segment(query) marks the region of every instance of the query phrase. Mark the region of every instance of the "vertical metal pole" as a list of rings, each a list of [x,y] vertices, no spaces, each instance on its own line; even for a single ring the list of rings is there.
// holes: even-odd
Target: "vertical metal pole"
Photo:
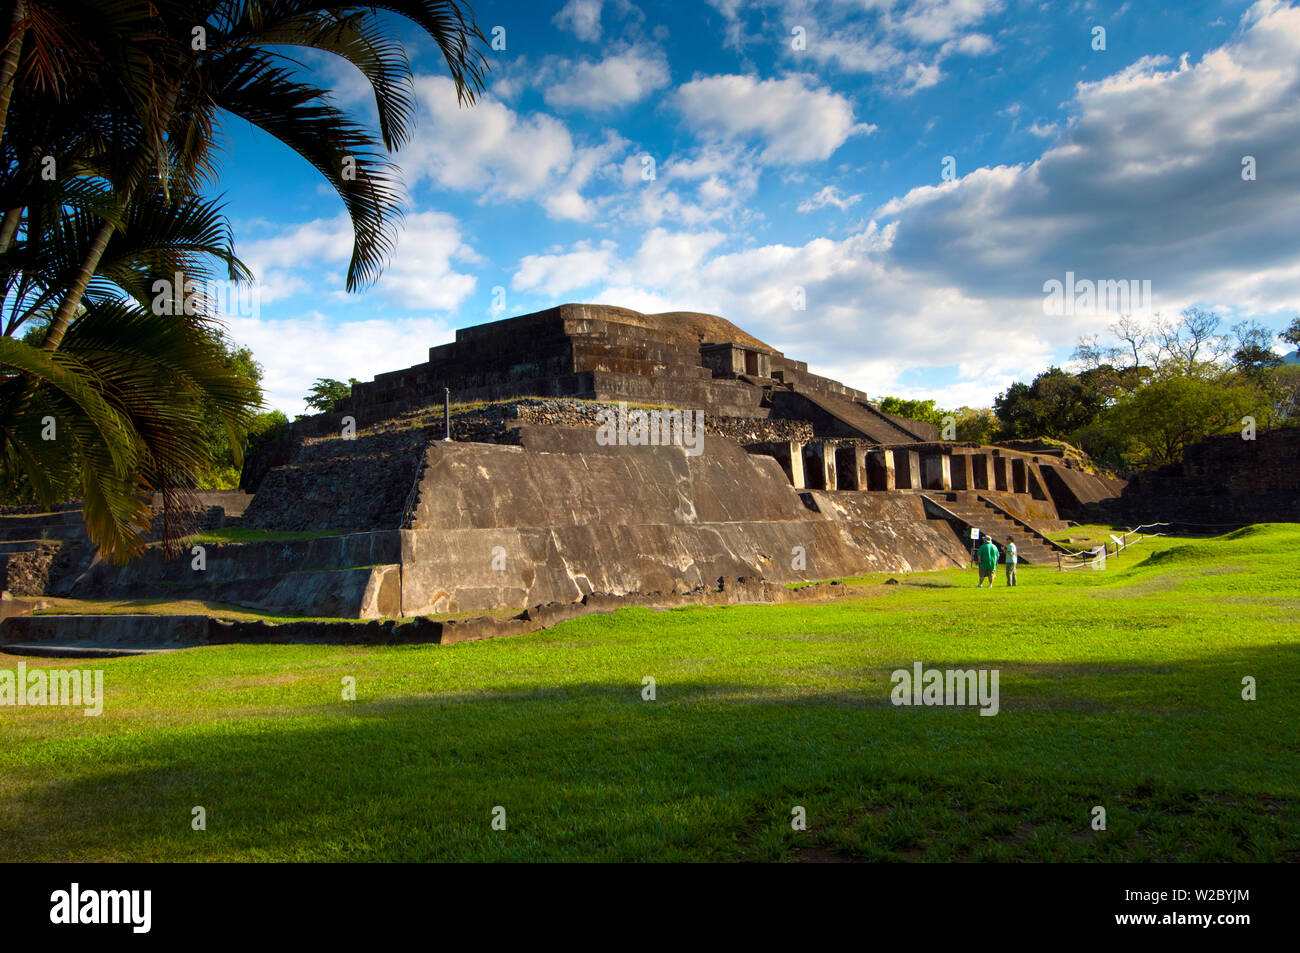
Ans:
[[[444,442],[451,441],[450,410],[450,393],[449,388],[444,387],[444,411],[445,433]]]

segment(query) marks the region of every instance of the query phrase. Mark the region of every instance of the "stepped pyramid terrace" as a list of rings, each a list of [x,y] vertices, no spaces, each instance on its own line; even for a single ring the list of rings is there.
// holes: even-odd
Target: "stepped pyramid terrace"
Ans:
[[[212,600],[290,615],[367,618],[482,612],[625,599],[655,600],[731,591],[735,599],[754,598],[754,585],[773,587],[876,571],[926,570],[967,564],[972,529],[1017,545],[1026,563],[1055,562],[1058,545],[1046,537],[1100,501],[1118,497],[1122,483],[1083,472],[1053,449],[1026,451],[941,440],[934,426],[884,413],[863,392],[824,377],[718,316],[686,312],[649,315],[606,305],[570,304],[460,330],[453,342],[429,349],[428,361],[363,382],[328,412],[300,419],[245,467],[243,492],[207,495],[206,525],[244,527],[246,542],[207,545],[205,569],[196,572],[188,555],[167,559],[157,547],[123,568],[94,559],[75,511],[2,516],[9,587],[77,597],[158,597]],[[663,440],[637,440],[645,422],[673,421]],[[444,440],[444,392],[453,404],[451,441]]]

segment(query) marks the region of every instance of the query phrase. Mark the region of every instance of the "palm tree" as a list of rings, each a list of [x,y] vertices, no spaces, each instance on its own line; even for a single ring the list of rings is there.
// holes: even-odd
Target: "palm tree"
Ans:
[[[218,126],[223,113],[247,120],[288,145],[327,179],[343,200],[354,226],[354,247],[346,284],[349,292],[376,280],[393,242],[393,227],[401,209],[392,164],[383,156],[408,140],[413,110],[410,67],[401,44],[387,33],[379,11],[396,13],[412,21],[436,42],[448,65],[463,103],[472,103],[481,86],[486,63],[475,41],[486,42],[468,10],[457,0],[389,0],[373,4],[285,0],[58,0],[56,17],[38,0],[10,0],[15,22],[27,25],[33,51],[27,64],[20,53],[15,75],[22,78],[26,67],[40,88],[62,92],[87,81],[107,94],[115,112],[137,126],[133,148],[113,151],[114,212],[101,217],[100,229],[52,318],[44,347],[57,349],[122,213],[152,173],[165,191],[197,192],[217,171]],[[301,79],[298,64],[280,49],[300,46],[335,54],[355,66],[372,86],[379,119],[379,136],[334,106],[326,90]],[[90,53],[80,64],[69,64],[66,56],[40,55],[56,45],[49,32]],[[0,83],[5,82],[4,60],[0,58]]]
[[[391,0],[374,4],[267,0],[9,0],[0,3],[0,24],[10,24],[0,56],[0,301],[4,306],[4,337],[0,339],[0,465],[11,478],[21,473],[44,500],[78,480],[90,535],[106,556],[121,561],[140,551],[147,530],[149,490],[164,490],[164,516],[201,464],[195,433],[203,405],[217,408],[235,446],[257,397],[223,368],[209,308],[158,310],[148,295],[157,280],[204,275],[213,260],[235,281],[250,278],[233,253],[220,209],[198,197],[217,175],[220,119],[226,113],[250,121],[297,151],[333,185],[351,216],[355,238],[346,287],[353,291],[379,276],[400,210],[393,168],[384,155],[407,139],[413,109],[410,68],[400,44],[386,32],[379,10],[404,15],[435,40],[447,61],[463,103],[471,103],[481,86],[485,62],[475,43],[486,41],[457,0]],[[326,90],[303,80],[284,47],[305,47],[332,53],[358,67],[373,88],[379,119],[379,136],[332,105]],[[60,422],[71,444],[37,439],[50,419]],[[36,320],[39,348],[15,337]]]
[[[150,498],[154,490],[163,491],[163,541],[168,550],[185,528],[184,514],[194,511],[189,489],[207,464],[203,426],[204,408],[216,412],[236,452],[261,400],[258,388],[225,367],[211,303],[172,280],[177,271],[202,285],[213,276],[212,261],[237,279],[248,274],[231,250],[229,233],[219,207],[206,200],[167,201],[157,192],[148,203],[138,200],[105,250],[97,276],[59,348],[52,351],[13,335],[22,326],[39,343],[50,315],[49,290],[63,287],[98,230],[90,214],[71,212],[56,220],[36,215],[31,221],[49,226],[17,242],[7,256],[24,256],[25,269],[3,315],[7,333],[0,340],[0,470],[14,482],[20,475],[37,497],[47,501],[79,491],[88,532],[105,556],[121,562],[139,553],[151,528]],[[166,289],[166,307],[157,307],[159,286]]]

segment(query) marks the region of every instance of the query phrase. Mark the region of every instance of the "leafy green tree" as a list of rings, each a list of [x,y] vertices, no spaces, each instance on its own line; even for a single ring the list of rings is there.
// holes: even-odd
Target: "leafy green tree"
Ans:
[[[243,119],[286,144],[314,167],[340,195],[354,226],[354,247],[346,281],[349,291],[376,279],[391,245],[401,202],[392,164],[382,156],[407,141],[414,108],[409,61],[380,11],[371,4],[312,0],[93,0],[9,0],[11,33],[22,51],[14,62],[0,58],[0,104],[13,109],[29,90],[50,99],[65,121],[69,102],[102,125],[101,142],[80,145],[73,158],[95,159],[112,190],[97,195],[92,239],[60,298],[43,346],[56,350],[98,268],[105,248],[139,193],[161,182],[164,196],[191,195],[216,176],[222,116]],[[388,0],[381,6],[414,22],[442,51],[463,102],[472,102],[481,85],[486,62],[476,43],[487,42],[459,0]],[[287,47],[308,48],[336,55],[357,68],[372,87],[378,118],[378,135],[336,107],[325,89],[302,80],[300,63],[282,50]],[[31,183],[31,158],[50,154],[16,141],[25,183]],[[28,77],[31,87],[17,87],[17,77]]]
[[[1130,475],[1134,468],[1127,455],[1129,443],[1127,434],[1114,431],[1108,418],[1109,410],[1103,412],[1096,421],[1075,431],[1070,442],[1081,450],[1091,461],[1093,465],[1121,477]]]
[[[1255,375],[1262,371],[1280,366],[1283,362],[1283,358],[1271,349],[1254,344],[1249,344],[1237,349],[1232,356],[1232,363],[1235,368],[1242,373]]]
[[[1072,432],[1093,422],[1104,405],[1105,399],[1094,384],[1057,367],[1051,367],[1028,385],[1018,381],[995,399],[995,413],[1002,426],[1001,435],[1006,438],[1025,439],[1044,437],[1067,440]]]
[[[1100,396],[1104,404],[1108,405],[1130,394],[1152,378],[1154,371],[1138,364],[1119,367],[1109,364],[1103,364],[1080,371],[1076,376],[1085,387],[1094,391]]]
[[[956,440],[984,444],[992,443],[996,437],[1000,424],[993,410],[989,408],[977,408],[963,407],[953,412],[956,422]]]
[[[1277,423],[1287,426],[1300,426],[1300,365],[1284,365],[1273,369],[1268,374],[1268,382],[1269,393],[1276,399]]]
[[[256,386],[231,372],[224,360],[212,316],[172,282],[176,272],[210,276],[209,260],[240,276],[246,273],[231,251],[218,209],[201,200],[167,201],[156,193],[139,199],[127,212],[128,229],[111,236],[102,253],[96,288],[83,297],[58,348],[46,348],[52,303],[94,239],[94,223],[87,215],[67,212],[57,199],[29,209],[25,227],[0,257],[5,336],[0,336],[0,480],[14,492],[29,492],[41,503],[81,496],[88,533],[107,558],[122,561],[140,552],[152,522],[150,497],[162,492],[165,546],[179,536],[179,516],[190,509],[191,493],[209,464],[202,417],[214,414],[231,445],[237,445],[260,401]]]
[[[1233,326],[1232,330],[1235,343],[1231,356],[1231,365],[1237,371],[1250,377],[1258,383],[1263,380],[1268,369],[1280,366],[1283,362],[1281,357],[1272,348],[1276,333],[1255,321],[1243,321]]]
[[[1124,447],[1127,457],[1138,467],[1153,467],[1180,461],[1187,447],[1210,436],[1240,430],[1244,416],[1253,416],[1260,420],[1268,415],[1267,403],[1256,388],[1243,381],[1210,380],[1194,375],[1171,375],[1152,382],[1109,410],[1104,417],[1113,445]]]
[[[361,382],[351,377],[347,383],[328,378],[321,378],[316,380],[308,394],[304,399],[306,404],[310,408],[320,412],[328,412],[336,402],[350,396],[353,386]]]
[[[1280,338],[1300,350],[1300,317],[1296,317],[1292,321],[1290,325],[1281,333]]]
[[[937,408],[934,400],[912,400],[888,396],[880,399],[877,404],[883,412],[940,427],[946,412]]]
[[[287,416],[279,410],[264,411],[256,416],[249,430],[247,456],[253,454],[264,444],[277,438],[289,424]]]
[[[198,476],[197,486],[201,489],[231,489],[238,486],[243,456],[256,446],[266,441],[288,423],[286,416],[280,411],[260,411],[251,417],[244,432],[238,436],[238,443],[232,443],[218,414],[211,407],[204,407],[202,425],[209,463]],[[235,345],[224,335],[218,335],[218,343],[223,359],[231,374],[243,379],[257,390],[259,406],[264,402],[261,386],[264,368],[254,359],[251,349]]]

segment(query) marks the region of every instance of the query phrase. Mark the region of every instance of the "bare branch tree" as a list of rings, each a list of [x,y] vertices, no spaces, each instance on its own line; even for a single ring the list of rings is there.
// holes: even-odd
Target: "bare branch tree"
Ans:
[[[1116,357],[1120,353],[1129,353],[1132,357],[1132,367],[1140,366],[1143,362],[1144,357],[1143,353],[1151,337],[1151,332],[1143,322],[1129,314],[1124,314],[1108,328],[1122,344],[1123,348],[1116,348]]]
[[[1154,334],[1158,342],[1158,349],[1162,360],[1179,364],[1187,372],[1195,371],[1197,367],[1223,360],[1230,353],[1231,345],[1227,337],[1217,333],[1221,322],[1219,315],[1195,307],[1183,310],[1177,323],[1158,316],[1154,326]]]
[[[1109,362],[1108,358],[1119,350],[1101,343],[1099,334],[1094,333],[1091,337],[1081,335],[1077,340],[1071,359],[1081,365],[1084,370],[1094,370]]]
[[[1251,348],[1258,348],[1264,350],[1271,349],[1274,339],[1278,336],[1275,332],[1256,321],[1240,321],[1231,327],[1233,342],[1232,348],[1233,352]]]

